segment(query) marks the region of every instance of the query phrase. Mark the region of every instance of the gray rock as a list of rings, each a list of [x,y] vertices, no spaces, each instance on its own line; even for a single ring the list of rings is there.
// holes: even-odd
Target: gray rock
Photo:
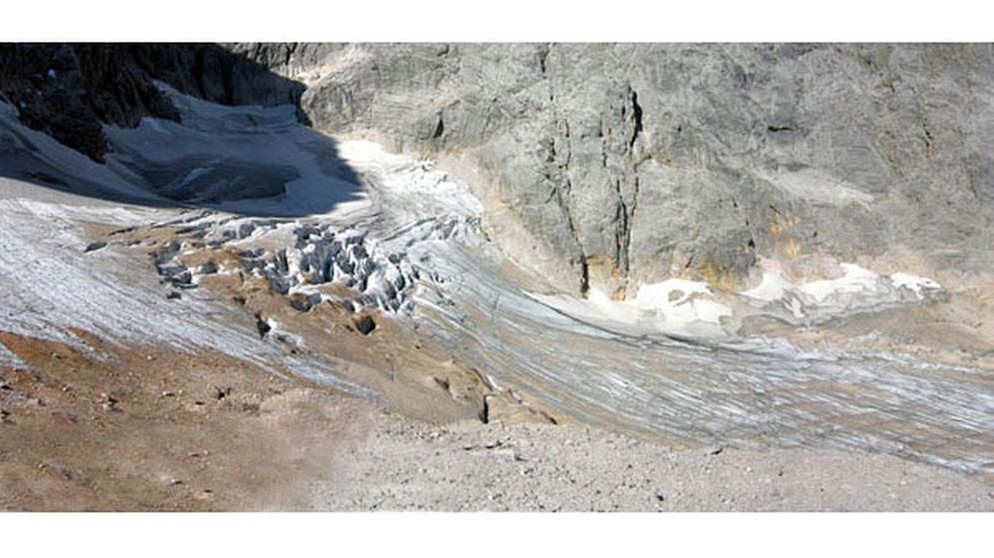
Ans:
[[[84,249],[84,253],[87,253],[101,249],[107,246],[107,242],[103,241],[96,241],[88,244]]]
[[[354,318],[353,322],[357,330],[364,335],[369,335],[376,327],[375,321],[368,315],[362,315]]]
[[[260,313],[256,313],[255,317],[257,330],[260,336],[260,339],[264,338],[272,329],[272,327],[269,323],[268,319],[264,318]]]
[[[217,264],[212,260],[205,263],[198,267],[197,273],[203,275],[209,275],[216,274],[219,270]]]
[[[370,45],[297,45],[276,57],[268,50],[254,60],[283,75],[307,83],[300,105],[317,127],[334,132],[367,129],[391,140],[393,149],[465,156],[482,170],[487,183],[473,185],[487,205],[484,223],[503,246],[579,292],[592,285],[620,293],[627,285],[678,275],[704,279],[717,286],[735,285],[761,256],[791,258],[799,254],[829,254],[848,261],[859,255],[878,256],[899,245],[922,255],[931,266],[990,271],[994,156],[988,147],[994,133],[994,55],[989,45],[650,45],[646,44],[492,45]]]
[[[302,312],[307,312],[320,303],[322,299],[321,295],[318,293],[296,293],[290,297],[290,305],[296,310]]]

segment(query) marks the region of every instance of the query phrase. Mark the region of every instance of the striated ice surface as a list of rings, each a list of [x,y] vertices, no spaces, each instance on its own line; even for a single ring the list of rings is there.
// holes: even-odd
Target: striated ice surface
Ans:
[[[68,328],[79,328],[125,344],[168,344],[184,350],[214,350],[267,367],[277,367],[370,397],[369,390],[336,377],[332,358],[316,359],[286,349],[305,348],[318,332],[299,331],[290,320],[266,322],[266,335],[197,286],[204,276],[242,271],[268,280],[272,289],[305,307],[338,295],[364,308],[378,309],[501,386],[530,395],[571,419],[656,439],[762,446],[838,447],[890,453],[971,472],[986,471],[994,460],[994,402],[990,369],[947,366],[902,355],[801,349],[782,339],[742,338],[731,320],[742,305],[801,324],[904,304],[925,304],[942,294],[940,285],[902,272],[884,277],[847,263],[838,277],[797,284],[771,272],[755,290],[721,295],[699,283],[671,280],[643,286],[631,300],[615,301],[594,291],[586,298],[561,295],[554,286],[539,294],[523,290],[509,263],[517,254],[506,254],[480,231],[481,207],[468,189],[428,163],[361,141],[333,142],[292,126],[284,109],[210,106],[190,101],[182,125],[148,119],[134,133],[113,135],[125,147],[106,169],[74,157],[18,128],[13,137],[43,154],[38,165],[106,184],[103,189],[146,203],[194,184],[210,185],[211,196],[179,209],[175,203],[142,208],[81,198],[4,178],[0,193],[0,329],[31,337],[78,343]],[[90,252],[83,222],[124,227],[170,225],[181,230],[176,241],[155,246],[150,257],[141,258],[114,242]],[[236,253],[239,269],[184,266],[184,256],[212,247]],[[255,197],[228,198],[231,181],[251,173],[258,162],[265,184],[249,182]],[[348,167],[317,163],[332,152]],[[175,176],[160,176],[159,170],[178,162]],[[183,152],[187,137],[198,157]],[[833,195],[852,196],[841,183]],[[171,288],[183,293],[179,299],[164,296]]]

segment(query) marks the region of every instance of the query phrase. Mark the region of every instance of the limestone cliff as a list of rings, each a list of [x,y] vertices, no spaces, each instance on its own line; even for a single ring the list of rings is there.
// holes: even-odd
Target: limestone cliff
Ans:
[[[457,154],[483,170],[487,180],[474,186],[489,208],[488,226],[518,255],[532,252],[537,267],[580,292],[594,285],[621,295],[626,286],[670,276],[700,277],[719,287],[739,283],[760,255],[788,259],[818,252],[849,260],[904,248],[926,259],[930,266],[990,271],[991,221],[994,192],[994,52],[989,45],[718,45],[541,44],[375,45],[291,45],[278,55],[267,49],[253,59],[280,74],[307,83],[300,104],[315,126],[333,132],[371,129],[395,140],[397,148]],[[228,45],[229,49],[252,57],[258,46]]]

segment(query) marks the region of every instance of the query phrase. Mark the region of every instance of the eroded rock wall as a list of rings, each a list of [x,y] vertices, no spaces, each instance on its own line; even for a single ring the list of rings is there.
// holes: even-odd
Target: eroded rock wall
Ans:
[[[919,254],[932,266],[989,272],[994,159],[989,146],[994,136],[994,58],[990,45],[659,45],[598,44],[404,45],[285,45],[282,56],[268,52],[259,62],[308,85],[300,104],[316,126],[329,131],[373,130],[395,140],[394,148],[418,150],[434,156],[454,154],[481,168],[487,180],[476,185],[489,210],[485,223],[513,254],[525,255],[559,284],[580,292],[593,285],[618,295],[637,284],[676,275],[704,279],[719,287],[740,284],[760,255],[790,260],[806,254],[829,254],[849,262],[860,256],[878,257],[897,247]],[[246,53],[258,47],[228,46]]]

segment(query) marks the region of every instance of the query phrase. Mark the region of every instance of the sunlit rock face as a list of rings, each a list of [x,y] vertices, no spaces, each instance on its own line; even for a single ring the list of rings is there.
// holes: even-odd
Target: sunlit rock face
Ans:
[[[761,256],[788,261],[801,255],[829,254],[843,261],[879,256],[899,246],[924,257],[929,268],[988,271],[994,158],[988,147],[994,136],[994,53],[986,45],[426,45],[311,45],[225,46],[307,86],[300,103],[315,127],[337,132],[372,131],[394,142],[394,148],[456,156],[478,168],[485,179],[474,185],[487,207],[483,225],[514,252],[535,254],[529,263],[577,292],[594,286],[617,297],[634,295],[639,285],[674,277],[704,280],[716,287],[741,286]]]

